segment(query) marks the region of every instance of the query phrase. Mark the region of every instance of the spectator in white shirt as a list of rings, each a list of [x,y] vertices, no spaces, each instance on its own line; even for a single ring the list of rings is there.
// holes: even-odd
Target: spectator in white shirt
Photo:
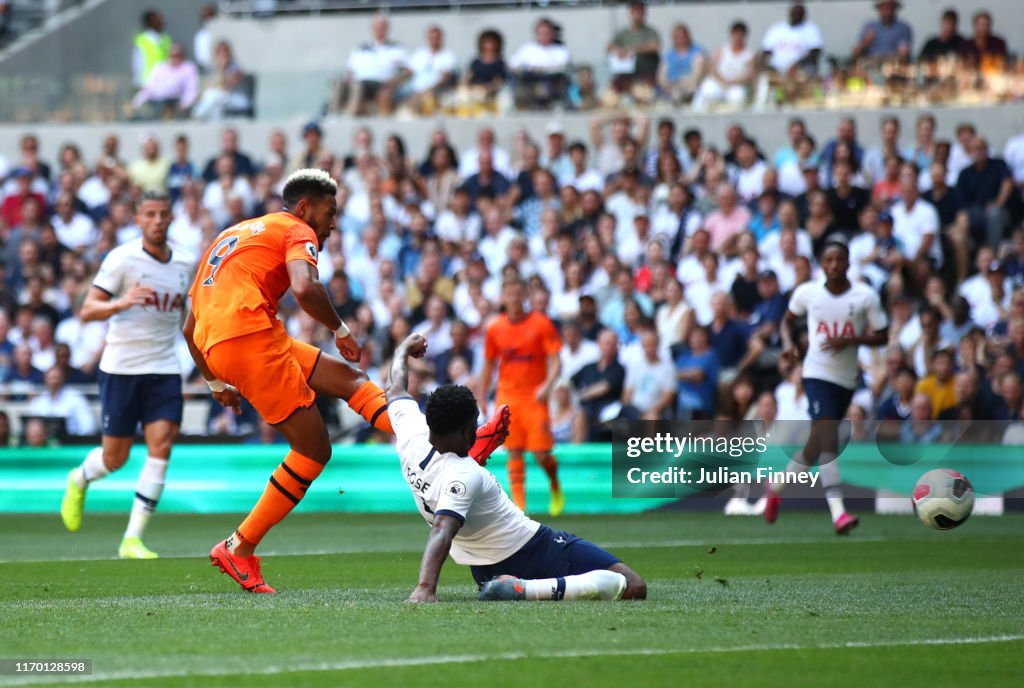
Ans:
[[[216,17],[216,7],[212,5],[204,5],[200,10],[200,28],[195,34],[193,40],[193,56],[197,65],[204,74],[211,69],[213,56],[212,47],[212,37],[209,26],[210,21]]]
[[[472,208],[472,198],[468,188],[458,186],[455,190],[450,204],[450,208],[440,213],[436,221],[435,230],[438,238],[445,242],[457,245],[464,242],[473,243],[479,239],[482,229],[482,221],[479,215]],[[458,250],[458,246],[452,246],[453,250]]]
[[[103,321],[82,322],[79,316],[82,300],[76,299],[71,302],[72,316],[61,321],[56,328],[55,339],[59,344],[66,344],[71,352],[71,366],[91,376],[95,375],[99,361],[105,345],[105,338],[109,322]]]
[[[508,152],[496,144],[496,138],[492,127],[483,127],[477,131],[477,146],[466,151],[460,156],[458,171],[459,177],[464,181],[480,171],[479,163],[480,153],[487,150],[491,153],[491,162],[494,170],[508,179],[515,179],[516,175],[512,168],[511,158]]]
[[[31,329],[32,335],[29,341],[32,349],[32,366],[40,370],[49,370],[56,362],[56,350],[54,338],[54,325],[47,317],[37,316],[32,321]]]
[[[587,146],[583,143],[578,141],[571,144],[568,148],[571,165],[571,172],[558,181],[561,186],[571,186],[581,193],[590,190],[601,192],[604,186],[604,181],[597,171],[587,166]]]
[[[882,118],[880,125],[881,141],[880,145],[869,149],[865,152],[862,167],[872,184],[883,180],[885,175],[885,163],[888,158],[895,157],[905,160],[913,160],[913,150],[907,147],[901,147],[899,142],[901,127],[899,118],[892,116],[887,116]]]
[[[218,121],[230,114],[251,112],[251,97],[245,73],[235,60],[231,44],[227,41],[221,40],[215,46],[211,68],[207,83],[193,110],[193,116],[198,119]]]
[[[251,204],[252,188],[246,177],[235,173],[235,163],[232,155],[225,153],[218,158],[216,165],[217,178],[206,185],[203,196],[202,205],[209,210],[218,227],[224,227],[229,218],[227,204],[229,197],[236,196],[241,198],[245,207],[249,208]]]
[[[376,14],[372,20],[373,42],[361,45],[351,53],[348,63],[348,83],[349,89],[347,110],[349,115],[356,116],[366,114],[365,105],[370,101],[375,102],[379,114],[387,115],[392,113],[396,91],[411,75],[408,64],[408,55],[402,46],[389,40],[389,20],[382,14]]]
[[[600,357],[599,347],[596,342],[583,337],[581,327],[577,320],[566,320],[562,326],[563,346],[560,352],[561,370],[563,375],[569,379],[585,366],[598,361]]]
[[[627,361],[626,372],[622,401],[626,417],[634,417],[646,420],[661,420],[665,412],[671,407],[677,387],[677,377],[674,364],[660,355],[658,334],[653,330],[648,330],[641,335],[642,356],[635,357]]]
[[[1013,176],[1014,183],[1020,188],[1024,188],[1024,133],[1011,137],[1007,142],[1004,149],[1003,157]]]
[[[736,152],[737,165],[732,171],[732,177],[737,193],[742,201],[747,204],[751,204],[759,198],[765,189],[764,180],[765,174],[769,168],[767,164],[757,156],[757,150],[753,142],[746,140],[741,143]]]
[[[414,51],[408,63],[413,76],[407,85],[410,106],[417,109],[436,103],[437,98],[453,85],[457,62],[454,52],[443,47],[443,33],[440,27],[433,25],[428,28],[426,35],[427,45]]]
[[[730,39],[718,48],[710,63],[710,73],[701,84],[694,98],[693,107],[698,112],[705,111],[713,104],[724,102],[735,107],[746,102],[755,76],[756,56],[747,44],[748,28],[744,22],[738,20],[730,28]]]
[[[65,388],[64,372],[58,367],[52,367],[45,372],[44,381],[47,391],[33,399],[28,408],[29,415],[65,418],[68,434],[73,435],[90,435],[96,432],[96,420],[85,398],[79,392]]]
[[[947,163],[948,172],[947,183],[951,186],[955,186],[962,171],[974,163],[970,151],[974,140],[977,135],[977,131],[974,125],[969,123],[962,123],[956,127],[956,140],[952,145]]]
[[[174,247],[178,247],[192,255],[202,255],[201,245],[203,238],[203,223],[204,211],[200,204],[197,192],[190,187],[182,196],[181,200],[175,209],[174,218],[168,229],[168,239]]]
[[[547,108],[564,99],[568,82],[567,73],[571,57],[568,49],[556,41],[557,27],[551,20],[542,17],[535,26],[535,40],[522,45],[512,56],[509,61],[509,66],[513,74],[517,75],[516,94],[516,105],[525,110]]]
[[[69,193],[62,193],[57,199],[55,205],[55,213],[51,221],[60,243],[70,249],[77,250],[90,246],[96,240],[96,229],[95,224],[89,216],[75,210],[74,197]]]
[[[426,300],[425,309],[426,319],[414,328],[413,332],[422,335],[427,341],[427,347],[432,356],[436,356],[446,352],[451,349],[453,344],[451,334],[452,321],[448,317],[448,308],[442,299],[436,295],[432,295]]]
[[[790,8],[788,21],[781,21],[769,27],[762,44],[764,66],[789,80],[796,76],[797,71],[802,71],[810,75],[816,74],[823,43],[819,27],[814,23],[807,20],[807,13],[803,2],[794,2]]]
[[[893,219],[893,236],[902,248],[901,252],[909,263],[910,275],[922,287],[929,275],[942,266],[943,256],[938,234],[940,227],[939,216],[934,206],[920,198],[917,182],[920,173],[915,163],[905,163],[901,166],[899,179],[900,187],[900,201],[893,205],[890,211]]]
[[[479,253],[483,256],[488,269],[491,274],[499,274],[508,260],[508,248],[513,238],[517,236],[516,232],[506,224],[501,210],[496,207],[491,207],[485,212],[483,226],[485,231],[484,236],[480,239],[478,247]]]
[[[171,47],[169,60],[158,64],[154,67],[147,83],[130,102],[133,113],[137,113],[141,107],[147,103],[151,104],[153,117],[173,118],[186,115],[197,99],[199,91],[199,73],[195,63],[185,59],[185,49],[179,44],[175,44]]]

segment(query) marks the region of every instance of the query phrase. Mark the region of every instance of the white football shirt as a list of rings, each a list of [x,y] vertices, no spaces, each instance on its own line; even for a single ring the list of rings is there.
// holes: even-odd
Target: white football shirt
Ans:
[[[864,283],[853,283],[847,291],[839,295],[830,293],[823,283],[805,283],[796,288],[789,302],[788,310],[797,316],[807,315],[809,335],[809,347],[803,362],[803,377],[830,382],[849,389],[856,389],[859,370],[856,346],[848,346],[838,352],[827,352],[822,349],[823,342],[829,337],[850,336],[860,336],[884,329],[888,324],[886,316],[882,310],[877,293]]]
[[[432,525],[436,515],[444,514],[459,519],[464,524],[454,538],[450,554],[457,563],[464,565],[488,565],[502,561],[521,549],[536,533],[540,524],[527,517],[506,495],[495,477],[471,458],[451,453],[440,453],[429,443],[429,431],[425,417],[412,398],[401,398],[392,401],[387,408],[396,434],[397,448],[404,477],[412,493],[418,510],[427,523]]]
[[[123,375],[164,374],[182,374],[175,350],[176,339],[181,335],[181,326],[195,259],[181,250],[173,250],[168,262],[162,262],[145,250],[141,238],[114,248],[103,261],[93,281],[94,286],[118,298],[138,283],[155,291],[154,296],[142,305],[137,305],[111,317],[104,350],[99,366],[104,373]]]

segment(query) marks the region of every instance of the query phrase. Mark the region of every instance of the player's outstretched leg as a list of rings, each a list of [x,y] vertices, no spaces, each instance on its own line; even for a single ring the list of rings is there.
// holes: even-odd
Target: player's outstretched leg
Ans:
[[[387,408],[384,392],[377,384],[369,380],[363,371],[337,358],[324,354],[320,358],[308,381],[311,388],[319,394],[340,398],[375,428],[383,432],[394,434]],[[501,406],[487,422],[478,429],[478,440],[469,454],[483,466],[490,456],[501,444],[507,434],[510,418],[508,406]]]
[[[290,513],[301,500],[312,483],[320,474],[331,455],[331,447],[326,427],[315,405],[298,409],[284,421],[275,426],[289,441],[291,448],[284,460],[272,474],[261,498],[237,530],[210,551],[211,563],[233,579],[246,591],[256,593],[275,593],[274,589],[265,583],[261,571],[261,560],[253,553],[268,531]]]
[[[646,599],[646,584],[641,577],[620,562],[609,569],[596,570],[581,574],[553,578],[529,580],[506,575],[485,583],[480,592],[479,599],[485,601],[520,601],[603,600],[636,599]]]
[[[81,464],[68,473],[67,484],[61,507],[61,519],[69,532],[78,532],[82,524],[86,492],[89,484],[103,478],[123,465],[128,457],[133,438],[120,438],[104,437],[102,447],[97,447],[88,452]]]
[[[547,600],[551,601],[570,600],[618,600],[626,587],[626,578],[621,574],[606,570],[600,570],[578,575],[536,580],[522,579],[511,576],[502,576],[485,584],[479,593],[479,599],[485,601],[514,601],[523,600],[534,601]]]

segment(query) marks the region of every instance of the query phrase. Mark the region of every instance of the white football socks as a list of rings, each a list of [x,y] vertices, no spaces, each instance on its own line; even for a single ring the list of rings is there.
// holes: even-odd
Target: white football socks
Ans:
[[[596,570],[583,574],[556,578],[529,580],[521,579],[527,600],[618,600],[626,587],[626,579],[622,574],[608,570]]]
[[[110,473],[103,460],[103,451],[101,447],[96,447],[89,452],[84,460],[72,475],[72,479],[79,488],[85,489],[89,483],[102,478]]]
[[[832,453],[822,453],[819,460],[819,474],[833,522],[846,513],[842,492],[840,471],[836,455]]]
[[[158,503],[163,491],[169,460],[148,456],[140,473],[128,525],[123,537],[141,537],[148,521]]]

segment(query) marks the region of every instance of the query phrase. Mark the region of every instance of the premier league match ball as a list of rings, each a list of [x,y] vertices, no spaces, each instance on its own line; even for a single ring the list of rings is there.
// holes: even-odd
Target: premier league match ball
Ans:
[[[927,472],[921,476],[915,486],[912,498],[912,502],[915,513],[925,525],[938,530],[949,530],[957,527],[966,521],[972,512],[975,499],[974,490],[969,480],[959,472],[949,469],[936,469]]]

